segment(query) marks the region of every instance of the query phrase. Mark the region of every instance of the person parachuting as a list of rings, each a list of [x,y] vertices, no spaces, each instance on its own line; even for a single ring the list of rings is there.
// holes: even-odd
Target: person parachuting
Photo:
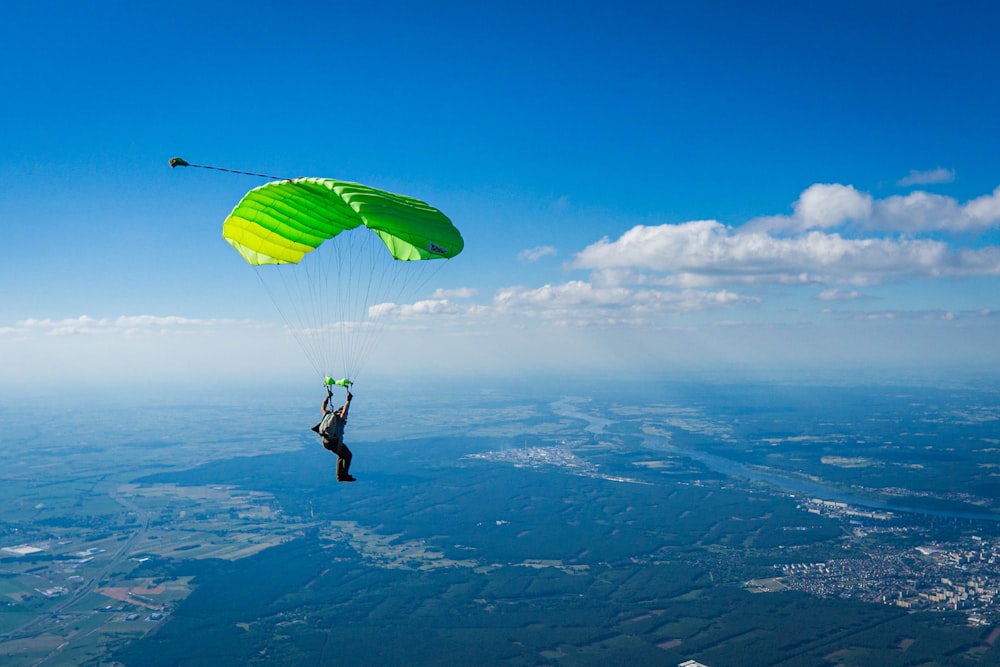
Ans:
[[[351,389],[372,353],[395,305],[410,297],[429,280],[440,263],[427,260],[454,258],[465,248],[461,233],[441,211],[419,200],[353,182],[311,177],[287,179],[189,163],[181,158],[172,158],[170,166],[200,167],[273,179],[247,192],[223,222],[223,238],[253,267],[292,334],[325,386],[324,417],[329,411],[333,386],[344,386],[348,399],[340,410],[344,423],[352,395]],[[343,380],[332,380],[331,369],[342,368]],[[338,478],[345,457],[338,456]]]

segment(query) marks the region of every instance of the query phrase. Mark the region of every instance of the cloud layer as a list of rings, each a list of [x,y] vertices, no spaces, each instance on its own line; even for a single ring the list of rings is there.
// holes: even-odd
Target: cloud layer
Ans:
[[[845,184],[816,184],[805,190],[793,205],[793,215],[761,217],[735,229],[712,220],[650,226],[635,226],[616,239],[604,238],[578,252],[572,263],[573,268],[599,272],[621,282],[691,285],[790,284],[866,285],[908,277],[958,277],[1000,274],[1000,247],[961,247],[939,239],[940,235],[983,232],[1000,226],[1000,189],[962,204],[952,198],[920,191],[878,200]],[[919,234],[934,232],[937,238],[919,238]]]
[[[461,368],[487,362],[503,372],[530,359],[533,368],[573,364],[581,358],[649,364],[650,359],[714,361],[729,366],[752,358],[791,361],[893,358],[992,359],[999,322],[993,289],[961,289],[961,298],[950,304],[945,279],[987,279],[1000,275],[1000,246],[989,244],[1000,224],[1000,189],[966,201],[920,191],[880,199],[844,184],[816,184],[803,191],[785,214],[757,218],[735,227],[713,220],[695,220],[674,224],[637,224],[616,236],[597,239],[577,250],[536,245],[519,256],[525,263],[556,256],[570,257],[560,275],[538,284],[509,283],[488,294],[469,286],[438,290],[419,302],[374,304],[368,313],[386,323],[384,333],[394,352],[383,360],[397,372],[398,359],[407,359],[407,369],[446,358]],[[288,331],[278,325],[238,320],[141,315],[101,318],[25,319],[0,329],[0,339],[7,341],[6,367],[31,357],[35,366],[49,364],[54,375],[86,360],[161,373],[205,368],[270,363],[275,372],[292,372],[295,347],[288,344]],[[925,290],[932,280],[941,283],[939,290]],[[262,348],[279,351],[262,358]],[[520,275],[536,275],[541,265]]]
[[[79,335],[109,335],[113,334],[136,335],[168,335],[188,333],[197,330],[204,330],[220,326],[231,326],[237,324],[248,326],[260,326],[251,323],[225,319],[200,319],[177,316],[157,316],[153,315],[121,316],[110,318],[99,318],[84,315],[74,318],[55,319],[43,318],[31,318],[18,321],[12,326],[0,328],[0,334],[9,336],[16,335],[41,335],[56,336]]]
[[[573,267],[602,273],[608,281],[642,283],[655,279],[665,285],[731,285],[765,283],[796,284],[874,284],[901,277],[941,277],[1000,274],[1000,247],[956,250],[941,241],[926,239],[873,237],[865,238],[848,238],[837,233],[813,231],[787,236],[731,228],[714,221],[695,221],[676,225],[636,226],[615,240],[603,239],[589,246],[575,256]]]
[[[616,238],[604,237],[577,251],[563,269],[586,275],[540,286],[510,285],[496,290],[490,303],[475,302],[475,290],[438,291],[433,298],[411,304],[381,304],[374,309],[388,320],[414,322],[422,320],[467,325],[505,320],[525,327],[532,322],[563,326],[640,326],[695,312],[760,306],[775,298],[777,288],[787,297],[798,288],[815,310],[817,301],[835,305],[872,300],[871,290],[887,284],[899,285],[911,280],[940,280],[1000,275],[1000,247],[976,242],[976,235],[1000,228],[1000,189],[962,203],[950,197],[919,191],[878,199],[851,186],[837,183],[811,185],[791,206],[792,214],[758,217],[736,228],[714,220],[695,220],[677,224],[635,225]],[[523,250],[518,259],[529,262],[560,253],[555,247],[541,246]],[[947,173],[913,173],[913,182],[944,182]]]

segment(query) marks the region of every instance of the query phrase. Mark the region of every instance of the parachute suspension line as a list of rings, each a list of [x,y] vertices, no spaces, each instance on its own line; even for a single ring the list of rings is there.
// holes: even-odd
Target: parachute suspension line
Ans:
[[[366,249],[358,255],[367,257],[371,270],[367,272],[367,280],[364,286],[358,286],[356,293],[363,302],[360,306],[364,309],[366,318],[364,334],[356,337],[355,355],[358,361],[358,373],[361,364],[368,359],[371,352],[378,346],[378,342],[385,330],[384,323],[391,306],[404,296],[406,282],[405,267],[386,252],[380,238],[374,234],[365,234]]]
[[[396,271],[387,271],[391,276],[389,281],[390,285],[386,291],[393,294],[393,301],[409,301],[415,298],[441,269],[447,260],[419,261],[411,261],[403,262],[393,259],[387,261],[404,266],[398,266]],[[375,314],[373,325],[374,333],[364,339],[365,350],[360,354],[360,358],[367,359],[370,351],[379,347],[381,341],[388,333],[390,326],[386,321],[392,317],[392,308],[379,308]]]
[[[326,244],[302,260],[309,272],[305,284],[316,293],[301,301],[318,305],[311,321],[322,324],[322,335],[313,337],[320,365],[339,360],[340,367],[326,370],[326,374],[345,374],[350,380],[356,380],[388,331],[387,322],[397,311],[393,306],[403,305],[441,268],[441,264],[421,261],[408,262],[396,260],[388,252],[380,237],[364,226],[338,234],[337,243]]]
[[[268,266],[253,266],[255,273],[285,324],[287,332],[294,338],[304,353],[307,359],[318,375],[322,376],[321,357],[314,338],[309,335],[306,328],[307,319],[296,306],[301,300],[290,298],[279,298],[274,289],[279,282],[287,295],[292,295],[297,291],[294,287],[294,280],[288,281],[287,272],[282,270],[281,266],[270,265]],[[276,275],[274,283],[264,276],[265,272]],[[283,304],[290,304],[290,309],[283,308]]]
[[[336,285],[332,288],[340,294],[334,303],[340,307],[336,317],[340,335],[339,349],[344,370],[352,381],[357,377],[366,358],[366,350],[377,324],[371,316],[375,300],[389,296],[383,291],[372,287],[373,282],[385,277],[385,270],[380,268],[380,257],[388,255],[380,239],[364,226],[342,233],[344,242],[336,246]]]
[[[364,226],[338,234],[338,243],[326,244],[306,256],[297,265],[266,265],[254,267],[258,277],[285,323],[288,330],[320,377],[344,375],[354,381],[376,340],[384,309],[374,308],[381,303],[402,296],[397,284],[403,281],[385,279],[396,277],[391,269],[398,269],[380,239]]]
[[[322,378],[331,371],[328,367],[328,350],[332,349],[330,332],[324,330],[329,327],[325,305],[330,293],[323,287],[329,282],[322,279],[325,265],[311,252],[298,265],[286,264],[253,265],[255,272],[285,324],[288,333],[293,337],[318,376]]]
[[[389,256],[379,238],[371,232],[356,234],[356,256],[365,264],[364,273],[357,275],[357,283],[351,289],[356,299],[355,312],[363,316],[364,320],[355,325],[361,328],[359,332],[351,337],[351,352],[355,373],[360,372],[362,363],[366,358],[372,339],[379,328],[379,312],[371,309],[382,304],[375,302],[390,298],[392,294],[384,287],[387,276],[392,273],[379,266],[387,261],[384,258]],[[384,261],[378,262],[381,254]]]
[[[290,297],[286,300],[294,309],[296,319],[295,326],[295,333],[300,345],[319,376],[324,377],[329,371],[325,368],[323,327],[325,323],[322,312],[323,301],[318,297],[317,286],[313,278],[314,272],[313,261],[308,261],[299,268],[289,265],[283,265],[279,274],[285,293]]]
[[[369,266],[364,273],[369,277],[363,291],[359,283],[351,293],[357,296],[358,304],[354,312],[364,314],[363,331],[350,336],[354,373],[360,373],[362,365],[368,361],[373,350],[379,348],[382,340],[390,331],[387,321],[398,315],[398,306],[406,306],[417,294],[443,266],[444,261],[402,261],[392,258],[376,234],[362,234],[358,237],[364,241],[365,249],[354,254],[359,257],[367,257]]]
[[[306,332],[305,337],[311,345],[315,364],[320,371],[321,376],[340,376],[343,370],[331,367],[334,352],[339,348],[337,314],[331,311],[338,292],[338,285],[331,277],[331,268],[329,248],[324,246],[308,254],[300,264],[305,271],[290,271],[289,275],[297,277],[297,293],[294,300],[309,311],[303,316],[303,324]]]
[[[358,337],[358,348],[355,353],[360,363],[370,358],[369,354],[375,348],[380,334],[383,330],[383,323],[386,317],[387,303],[398,299],[399,291],[396,285],[399,275],[391,266],[394,261],[381,247],[381,240],[373,234],[369,236],[369,254],[372,270],[364,287],[364,297],[368,331],[363,335]]]
[[[338,243],[328,243],[308,254],[298,264],[253,266],[257,276],[293,338],[319,377],[346,377],[355,382],[371,355],[389,331],[387,321],[397,316],[399,306],[406,306],[443,267],[444,261],[400,261],[392,258],[379,237],[364,226],[338,234]]]
[[[191,167],[207,169],[231,173],[265,178],[278,181],[291,180],[287,178],[274,176],[265,174],[238,170],[214,166],[190,163],[180,157],[174,157],[169,160],[169,164],[171,168],[179,167]]]

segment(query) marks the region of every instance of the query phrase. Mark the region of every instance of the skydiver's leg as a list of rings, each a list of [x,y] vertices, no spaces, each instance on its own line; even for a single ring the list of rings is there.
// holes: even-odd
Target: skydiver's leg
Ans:
[[[351,451],[345,444],[341,443],[338,453],[339,458],[338,463],[338,477],[349,477],[349,470],[353,456]]]

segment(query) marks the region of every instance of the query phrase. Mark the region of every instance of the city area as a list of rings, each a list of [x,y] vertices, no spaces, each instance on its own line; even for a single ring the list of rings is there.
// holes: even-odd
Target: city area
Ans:
[[[836,596],[895,605],[903,608],[939,611],[966,611],[971,623],[993,623],[1000,619],[1000,539],[970,533],[952,541],[922,540],[930,534],[923,516],[857,508],[846,503],[809,498],[800,505],[809,512],[836,518],[850,530],[844,539],[844,551],[855,552],[849,557],[812,563],[795,563],[776,565],[781,575],[779,581],[783,587],[823,596]],[[904,544],[918,543],[918,546],[901,546],[899,538],[906,538]]]

